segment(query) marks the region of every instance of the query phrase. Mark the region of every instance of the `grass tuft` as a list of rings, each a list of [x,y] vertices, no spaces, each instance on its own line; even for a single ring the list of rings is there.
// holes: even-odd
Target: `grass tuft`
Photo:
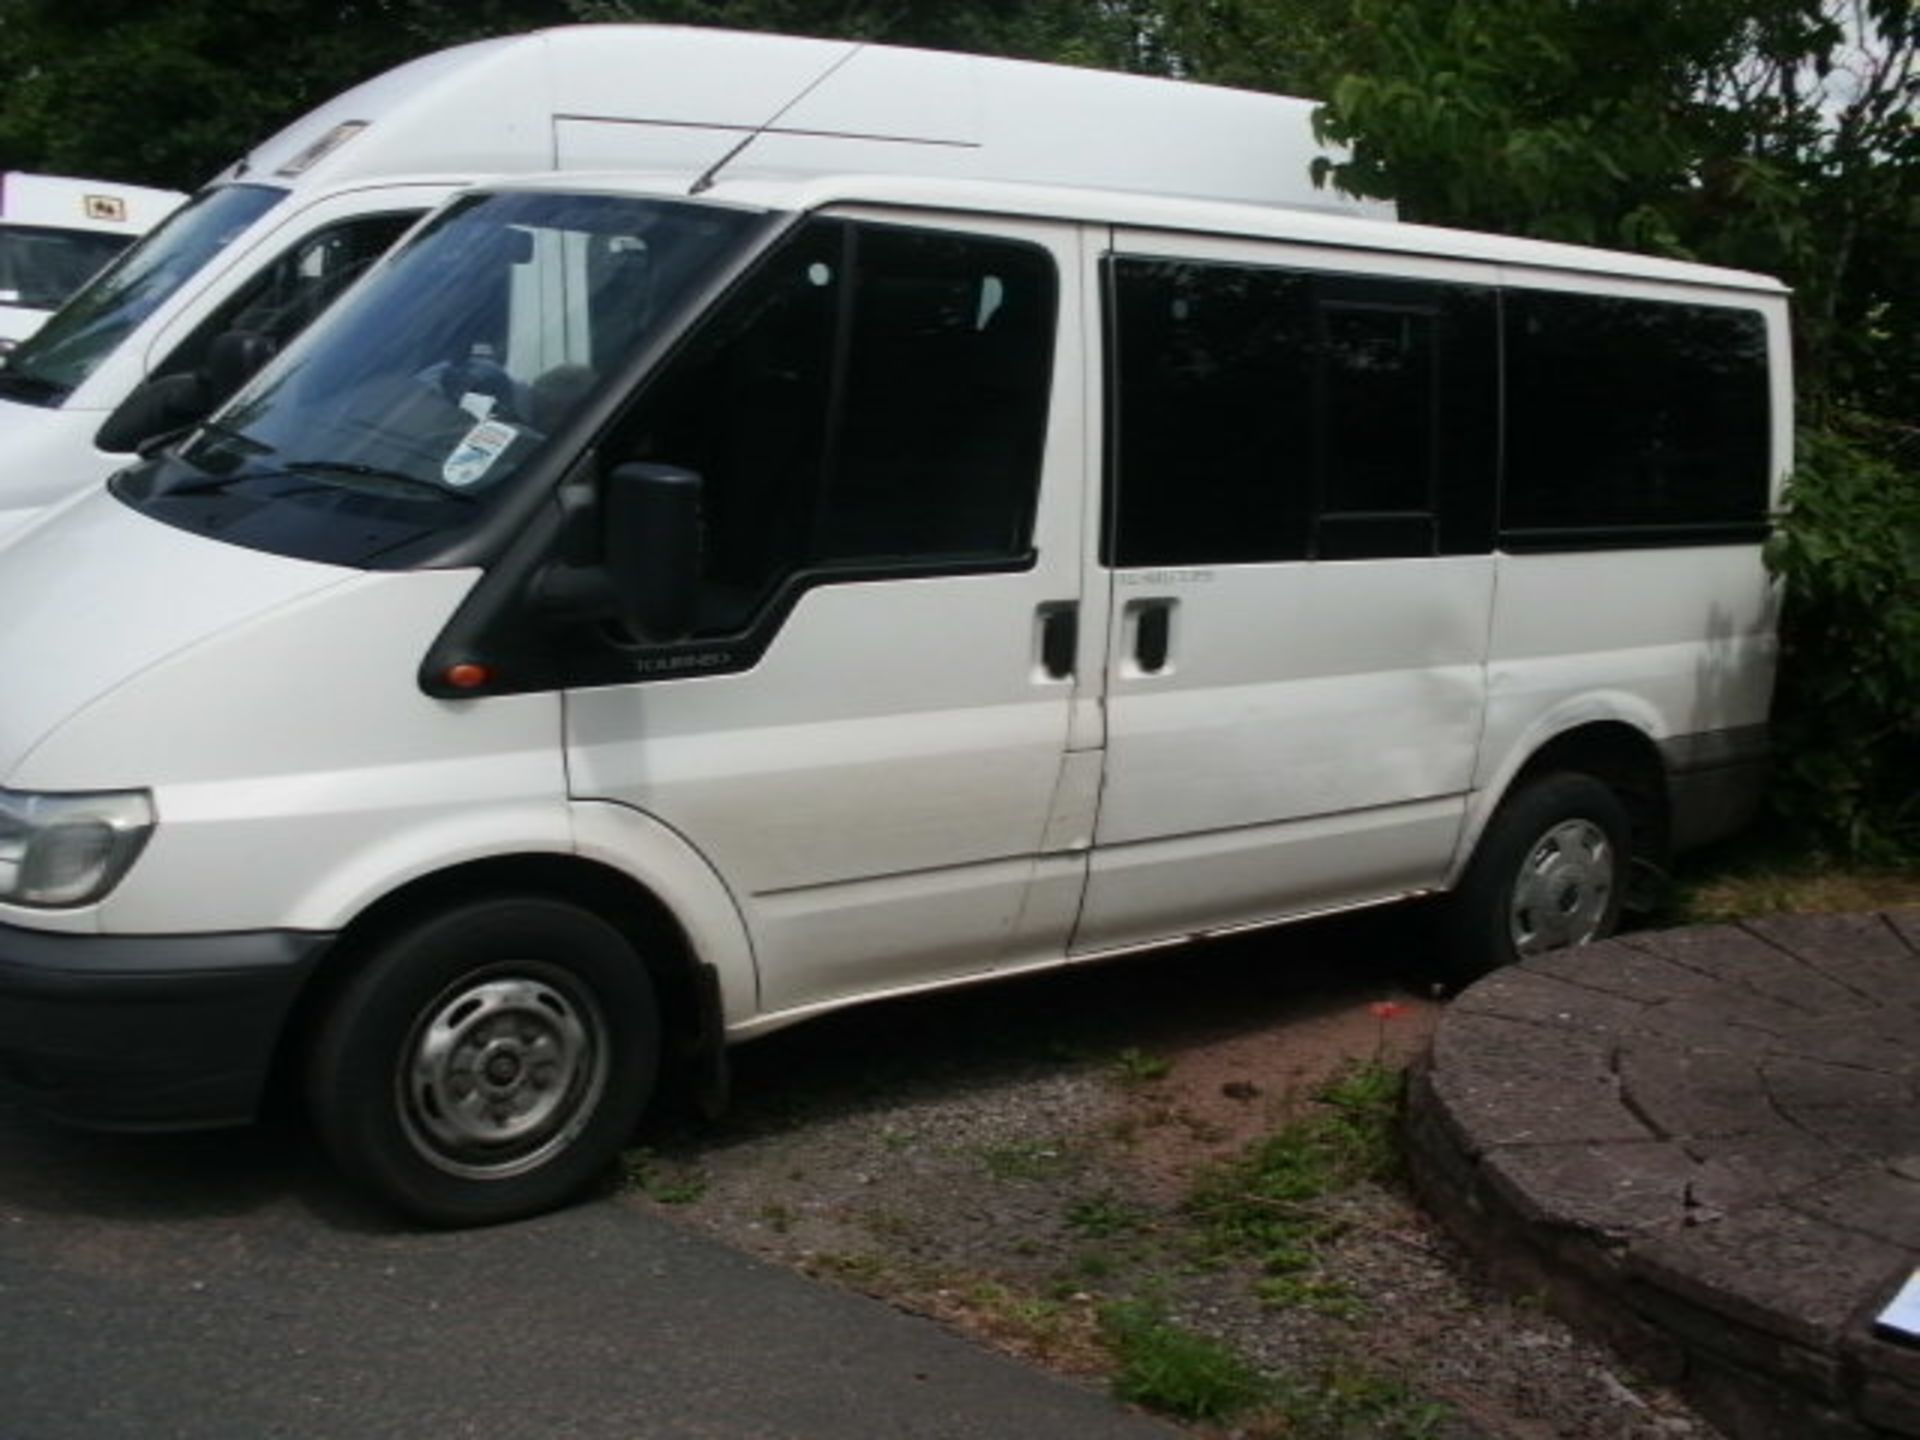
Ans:
[[[1339,1234],[1340,1224],[1323,1203],[1327,1198],[1360,1183],[1390,1181],[1400,1173],[1396,1134],[1401,1102],[1402,1073],[1397,1067],[1363,1062],[1341,1072],[1317,1093],[1315,1110],[1255,1144],[1239,1156],[1202,1172],[1190,1193],[1186,1209],[1199,1223],[1202,1254],[1217,1261],[1251,1255],[1270,1276],[1291,1276],[1314,1268],[1317,1246]],[[1321,1290],[1319,1300],[1335,1298]]]
[[[1099,1315],[1101,1337],[1114,1357],[1113,1391],[1119,1399],[1193,1421],[1224,1421],[1271,1399],[1271,1387],[1252,1366],[1227,1346],[1183,1328],[1166,1317],[1161,1308],[1138,1300],[1105,1305]]]

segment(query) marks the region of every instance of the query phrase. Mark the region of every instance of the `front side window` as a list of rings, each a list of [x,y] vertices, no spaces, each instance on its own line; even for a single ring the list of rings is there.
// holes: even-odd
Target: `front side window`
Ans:
[[[281,188],[252,185],[231,185],[204,191],[174,213],[66,302],[42,328],[13,351],[0,375],[0,395],[57,406],[88,377],[137,326],[175,294],[234,239],[287,196]]]
[[[156,375],[192,372],[204,364],[213,341],[223,333],[238,332],[261,336],[282,348],[347,290],[421,215],[417,210],[356,217],[315,231],[288,248],[205,321],[154,370]]]
[[[119,493],[168,520],[242,543],[349,564],[369,564],[396,547],[469,527],[511,492],[530,461],[691,292],[735,253],[756,217],[718,206],[610,196],[508,191],[454,201],[163,464],[138,473]]]
[[[1028,548],[1046,421],[1058,287],[1053,262],[1040,246],[1002,239],[821,220],[804,225],[696,335],[685,352],[648,388],[605,450],[610,455],[686,466],[704,477],[707,564],[697,634],[738,633],[790,575],[802,572],[856,572],[1021,562]]]

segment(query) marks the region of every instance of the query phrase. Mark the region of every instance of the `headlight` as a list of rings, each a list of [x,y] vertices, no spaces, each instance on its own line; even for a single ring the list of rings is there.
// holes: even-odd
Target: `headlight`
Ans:
[[[103,897],[130,867],[155,825],[151,796],[141,791],[52,794],[34,794],[0,789],[0,903],[51,908],[82,906]]]

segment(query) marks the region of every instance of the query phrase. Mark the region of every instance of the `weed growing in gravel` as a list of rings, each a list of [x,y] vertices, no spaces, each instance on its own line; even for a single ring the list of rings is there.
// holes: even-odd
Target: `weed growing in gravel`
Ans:
[[[1153,1083],[1166,1078],[1172,1069],[1172,1062],[1164,1057],[1153,1055],[1134,1047],[1128,1047],[1117,1053],[1110,1067],[1110,1073],[1120,1085],[1132,1087]]]
[[[1056,1141],[1023,1141],[985,1148],[981,1153],[982,1160],[989,1174],[1000,1180],[1045,1180],[1055,1176],[1074,1163],[1066,1145]]]
[[[1325,1368],[1309,1381],[1291,1380],[1279,1385],[1276,1399],[1239,1427],[1249,1440],[1346,1440],[1363,1435],[1373,1440],[1435,1440],[1452,1415],[1446,1406],[1426,1400],[1399,1381],[1358,1366]]]
[[[1145,1211],[1108,1191],[1076,1202],[1065,1211],[1065,1222],[1069,1228],[1084,1236],[1095,1239],[1105,1239],[1138,1232],[1151,1228],[1151,1218]]]
[[[1274,1392],[1257,1370],[1227,1346],[1173,1323],[1158,1306],[1140,1300],[1103,1306],[1099,1316],[1101,1337],[1114,1357],[1113,1391],[1119,1398],[1189,1420],[1223,1421],[1268,1401]]]
[[[1198,1247],[1203,1258],[1219,1262],[1250,1255],[1274,1282],[1263,1289],[1262,1298],[1273,1304],[1308,1303],[1322,1310],[1344,1298],[1335,1282],[1311,1277],[1318,1262],[1318,1247],[1338,1234],[1342,1226],[1325,1201],[1362,1182],[1390,1180],[1400,1164],[1395,1138],[1402,1082],[1401,1070],[1377,1063],[1363,1063],[1346,1069],[1316,1093],[1314,1110],[1253,1145],[1240,1156],[1201,1172],[1185,1205],[1199,1225]]]
[[[710,1183],[708,1175],[699,1166],[663,1160],[649,1149],[641,1148],[627,1153],[623,1159],[624,1187],[638,1190],[657,1203],[667,1205],[691,1204],[705,1196]]]

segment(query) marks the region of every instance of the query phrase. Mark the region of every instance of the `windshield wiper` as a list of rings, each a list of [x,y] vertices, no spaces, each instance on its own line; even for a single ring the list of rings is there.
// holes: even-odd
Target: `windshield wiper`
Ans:
[[[402,471],[355,462],[327,459],[306,459],[285,462],[282,468],[291,473],[346,476],[378,480],[381,484],[362,488],[377,492],[384,486],[425,493],[436,499],[452,500],[468,506],[477,503],[474,496],[450,489]]]
[[[196,428],[236,445],[249,455],[264,456],[276,453],[276,447],[233,427],[212,419],[203,419],[197,422]]]

